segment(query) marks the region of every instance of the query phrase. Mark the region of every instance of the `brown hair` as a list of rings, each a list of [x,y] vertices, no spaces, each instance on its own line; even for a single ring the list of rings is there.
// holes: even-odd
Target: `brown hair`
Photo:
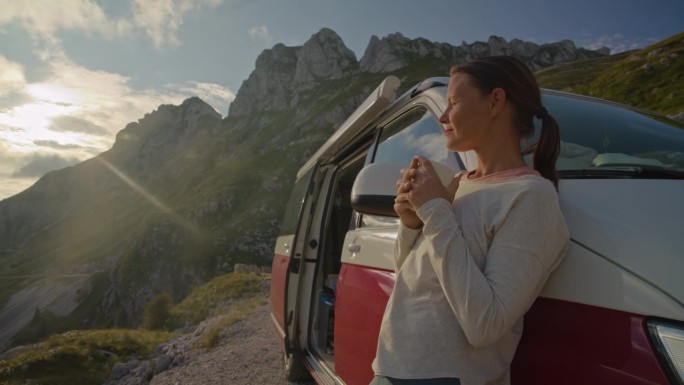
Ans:
[[[558,190],[558,177],[555,166],[560,150],[560,130],[556,121],[541,104],[540,90],[535,77],[525,64],[511,56],[491,56],[489,57],[482,57],[468,63],[452,67],[450,72],[452,76],[457,73],[464,73],[469,75],[473,81],[475,87],[485,94],[489,94],[496,88],[502,88],[505,92],[507,100],[511,102],[515,110],[514,124],[519,129],[521,137],[528,137],[534,133],[533,118],[538,117],[542,123],[541,133],[538,141],[523,152],[525,153],[534,152],[533,159],[533,166],[543,177],[550,180]]]

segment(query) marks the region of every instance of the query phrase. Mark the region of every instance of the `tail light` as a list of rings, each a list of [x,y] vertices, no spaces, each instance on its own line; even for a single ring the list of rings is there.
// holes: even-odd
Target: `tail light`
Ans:
[[[653,341],[658,353],[659,357],[673,384],[684,385],[684,326],[662,321],[649,321],[648,327]]]

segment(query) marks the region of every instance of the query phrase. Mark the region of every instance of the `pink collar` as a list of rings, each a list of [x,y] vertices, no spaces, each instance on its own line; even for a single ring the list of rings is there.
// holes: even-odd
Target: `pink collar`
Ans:
[[[526,175],[535,175],[540,176],[540,174],[535,170],[527,166],[520,167],[502,171],[477,178],[473,178],[472,176],[476,171],[471,171],[466,175],[465,179],[470,181],[497,182],[508,180],[518,177]]]

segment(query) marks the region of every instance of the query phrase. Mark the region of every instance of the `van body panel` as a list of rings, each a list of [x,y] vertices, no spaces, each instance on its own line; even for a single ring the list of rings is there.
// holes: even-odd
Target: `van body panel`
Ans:
[[[276,240],[274,251],[274,255],[284,256],[289,258],[291,254],[291,248],[293,244],[294,240],[294,235],[290,234],[285,235],[280,235]]]
[[[539,298],[525,316],[523,336],[512,365],[512,384],[575,384],[596,385],[609,383],[639,385],[668,383],[648,339],[644,316],[600,307],[547,298]],[[395,273],[346,264],[342,268],[338,289],[335,324],[336,348],[336,374],[348,385],[364,385],[369,383],[373,376],[371,364],[375,356],[380,325],[385,307],[394,285]]]
[[[539,298],[525,316],[523,337],[512,365],[512,384],[577,384],[596,385],[608,383],[641,385],[667,383],[666,377],[659,365],[648,337],[645,322],[646,318],[642,315],[550,298]],[[364,385],[369,383],[373,376],[371,364],[375,356],[380,325],[385,308],[395,282],[395,276],[393,272],[344,263],[339,279],[335,318],[336,358],[336,374],[348,385]]]
[[[608,258],[599,255],[572,240],[567,254],[562,262],[549,278],[540,296],[599,307],[639,314],[657,316],[665,318],[684,320],[684,308],[661,290],[657,287],[631,272],[621,268]]]
[[[541,385],[555,384],[560,385],[602,385],[606,384],[639,385],[665,384],[670,383],[659,365],[652,347],[649,341],[644,316],[604,308],[545,298],[539,298],[525,316],[523,337],[519,345],[511,367],[512,384]]]
[[[367,267],[394,271],[394,245],[397,235],[397,231],[396,227],[390,227],[388,228],[367,228],[349,231],[346,236],[341,259],[342,263],[352,264]]]
[[[276,254],[272,265],[271,294],[272,317],[278,328],[279,326],[278,335],[284,339],[285,321],[285,300],[284,296],[285,290],[285,280],[287,276],[287,268],[289,264],[290,258],[286,256]]]
[[[684,195],[684,180],[628,179],[579,179],[562,181],[560,185],[560,201],[567,224],[573,239],[623,269],[637,276],[661,290],[682,306],[684,302],[684,286],[681,273],[684,269],[684,238],[681,233],[684,216],[684,204],[672,204],[680,201]],[[678,319],[684,320],[684,314],[680,308]]]
[[[274,330],[284,349],[284,355],[300,348],[298,338],[300,336],[299,319],[308,319],[308,306],[304,307],[306,314],[301,318],[299,308],[302,302],[300,296],[300,279],[303,274],[305,265],[303,258],[307,236],[306,232],[311,224],[310,211],[314,204],[313,200],[309,198],[313,190],[313,182],[318,166],[317,164],[307,175],[297,180],[286,209],[287,224],[284,220],[282,234],[277,238],[272,265],[272,289],[271,318],[275,321]]]
[[[289,247],[294,239],[294,235],[285,235],[277,238],[273,261],[271,269],[271,319],[273,323],[273,327],[282,351],[285,351],[285,332],[286,328],[285,317],[285,291],[288,268],[290,262]]]
[[[376,353],[379,329],[387,302],[394,286],[395,276],[393,272],[343,263],[337,287],[337,292],[335,316],[335,349],[336,359],[335,363],[337,375],[348,385],[361,384],[369,384],[373,377],[371,365]]]

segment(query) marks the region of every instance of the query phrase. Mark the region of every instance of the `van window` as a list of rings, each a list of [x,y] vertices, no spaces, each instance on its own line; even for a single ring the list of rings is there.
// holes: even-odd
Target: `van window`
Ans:
[[[418,106],[405,113],[382,128],[379,143],[372,163],[396,163],[406,167],[414,156],[421,155],[433,161],[445,164],[453,168],[455,173],[459,168],[456,154],[446,148],[442,127],[433,113],[424,106]],[[393,217],[372,216],[367,214],[362,216],[361,227],[375,227],[394,226],[398,225],[398,219]],[[401,178],[400,167],[397,171],[397,179]]]
[[[407,112],[384,127],[381,134],[380,141],[372,163],[392,162],[408,165],[413,156],[418,155],[424,156],[432,161],[437,161],[452,166],[455,171],[459,169],[456,155],[446,148],[442,127],[436,116],[425,107],[419,106]]]
[[[296,234],[298,220],[302,205],[303,205],[307,188],[309,184],[314,167],[312,167],[309,171],[296,181],[287,204],[284,218],[281,227],[280,235]]]
[[[608,102],[546,91],[543,95],[543,102],[559,124],[561,135],[561,148],[556,167],[562,178],[608,178],[616,176],[638,178],[682,178],[684,174],[684,125],[654,114]],[[537,140],[540,129],[539,120],[535,119],[536,135],[527,142],[532,144]]]

